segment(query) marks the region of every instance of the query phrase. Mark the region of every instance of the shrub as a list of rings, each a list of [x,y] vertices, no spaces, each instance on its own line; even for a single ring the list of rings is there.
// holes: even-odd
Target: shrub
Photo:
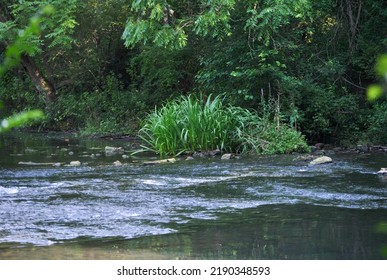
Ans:
[[[373,108],[372,112],[368,118],[368,130],[365,136],[368,138],[368,142],[375,144],[386,145],[387,143],[387,102],[385,99],[384,101],[380,100],[380,102],[376,103]]]
[[[204,103],[203,99],[192,97],[183,97],[169,102],[160,109],[155,111],[147,116],[141,129],[139,134],[146,144],[145,149],[159,153],[163,156],[169,154],[179,154],[186,151],[209,150],[218,148],[222,150],[232,150],[232,139],[231,134],[235,119],[232,117],[231,110],[224,110],[221,99],[218,96],[211,100],[211,97]]]
[[[203,151],[218,149],[222,151],[247,152],[253,152],[261,154],[284,153],[295,151],[307,151],[308,147],[300,133],[284,125],[278,126],[268,122],[246,109],[232,106],[224,106],[222,100],[219,96],[212,98],[212,95],[206,100],[192,96],[178,98],[168,102],[160,109],[151,113],[146,117],[138,134],[145,142],[141,151],[152,151],[158,153],[162,156],[169,155],[178,155],[184,152]]]
[[[105,134],[127,134],[138,130],[133,128],[138,124],[138,118],[145,115],[145,105],[141,98],[140,93],[130,91],[125,88],[113,74],[106,78],[105,84],[100,88],[96,88],[92,91],[87,91],[82,93],[72,92],[59,92],[56,100],[49,109],[48,113],[49,119],[46,124],[48,128],[61,130],[80,129],[82,135]]]

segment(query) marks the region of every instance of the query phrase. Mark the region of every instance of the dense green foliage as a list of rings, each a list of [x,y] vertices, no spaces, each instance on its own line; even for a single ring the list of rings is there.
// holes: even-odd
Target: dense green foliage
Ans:
[[[311,142],[329,142],[342,145],[355,145],[359,143],[387,144],[386,94],[382,95],[384,77],[378,70],[384,62],[378,62],[375,72],[376,58],[387,51],[387,8],[384,0],[363,1],[334,0],[312,1],[308,0],[240,1],[228,0],[194,1],[140,0],[136,1],[114,0],[105,1],[91,0],[82,1],[78,0],[5,0],[0,4],[0,57],[7,65],[6,49],[10,45],[20,41],[23,50],[20,66],[8,72],[0,78],[0,99],[5,105],[0,118],[27,109],[42,109],[47,117],[41,129],[80,130],[84,133],[136,133],[140,121],[147,113],[167,100],[195,93],[214,96],[222,95],[225,107],[231,106],[256,111],[260,117],[269,116],[267,124],[277,132],[279,127],[289,127],[302,133]],[[39,17],[40,32],[21,32],[43,7],[50,7],[57,12]],[[268,138],[281,135],[265,128]],[[372,84],[380,85],[372,88],[367,100],[366,90]]]
[[[19,31],[19,34],[14,43],[8,44],[5,52],[4,61],[0,65],[0,78],[9,70],[16,66],[20,62],[22,55],[27,54],[33,54],[33,49],[29,44],[29,37],[39,35],[40,31],[40,22],[43,15],[47,15],[52,14],[53,11],[51,6],[48,6],[41,10],[41,14],[38,14],[31,18],[28,24],[24,29]],[[0,133],[3,133],[12,129],[13,128],[21,127],[29,124],[35,121],[44,119],[44,113],[40,110],[28,110],[22,112],[13,114],[13,115],[3,119],[0,123]],[[2,101],[0,101],[0,110],[4,108]]]
[[[169,155],[176,155],[185,152],[219,150],[223,152],[250,152],[267,154],[288,153],[296,151],[305,152],[309,149],[301,134],[295,130],[281,124],[276,124],[266,116],[262,118],[246,109],[233,106],[225,106],[219,96],[212,98],[211,96],[206,99],[189,96],[170,101],[161,108],[148,115],[139,134],[146,144],[143,148],[158,153],[162,156]]]

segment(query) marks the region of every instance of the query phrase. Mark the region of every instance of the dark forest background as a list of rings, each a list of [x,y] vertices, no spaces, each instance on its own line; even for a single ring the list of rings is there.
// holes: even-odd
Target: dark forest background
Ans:
[[[372,102],[367,101],[366,90],[369,85],[378,82],[375,66],[378,57],[387,51],[387,4],[381,0],[324,0],[320,1],[302,0],[293,1],[283,0],[263,1],[241,0],[180,1],[70,0],[21,1],[1,0],[0,5],[0,60],[6,60],[6,48],[22,37],[25,50],[20,59],[20,66],[11,69],[0,77],[0,99],[5,107],[0,112],[0,118],[28,109],[42,109],[47,118],[35,128],[42,130],[78,131],[84,134],[135,134],[143,117],[157,106],[176,97],[196,94],[202,96],[221,95],[227,103],[259,112],[270,110],[285,123],[302,132],[311,143],[322,142],[346,146],[358,144],[387,144],[387,105],[386,94]],[[40,33],[26,33],[24,29],[43,7],[51,6],[54,12],[39,17]]]

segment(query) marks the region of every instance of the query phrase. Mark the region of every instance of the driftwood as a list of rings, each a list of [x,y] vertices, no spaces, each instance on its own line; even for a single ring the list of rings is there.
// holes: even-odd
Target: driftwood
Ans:
[[[160,164],[171,163],[175,163],[176,161],[176,159],[174,158],[171,158],[167,159],[159,160],[151,161],[143,162],[143,165],[153,165]]]
[[[60,163],[55,163],[51,162],[45,163],[39,163],[30,161],[26,162],[25,162],[22,161],[17,163],[20,165],[37,166],[57,166],[62,164]]]

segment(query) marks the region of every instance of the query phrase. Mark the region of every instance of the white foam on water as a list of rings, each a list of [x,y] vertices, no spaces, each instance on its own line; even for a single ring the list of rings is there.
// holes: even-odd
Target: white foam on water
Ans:
[[[19,192],[19,188],[13,187],[8,188],[0,186],[0,194],[15,194]]]

